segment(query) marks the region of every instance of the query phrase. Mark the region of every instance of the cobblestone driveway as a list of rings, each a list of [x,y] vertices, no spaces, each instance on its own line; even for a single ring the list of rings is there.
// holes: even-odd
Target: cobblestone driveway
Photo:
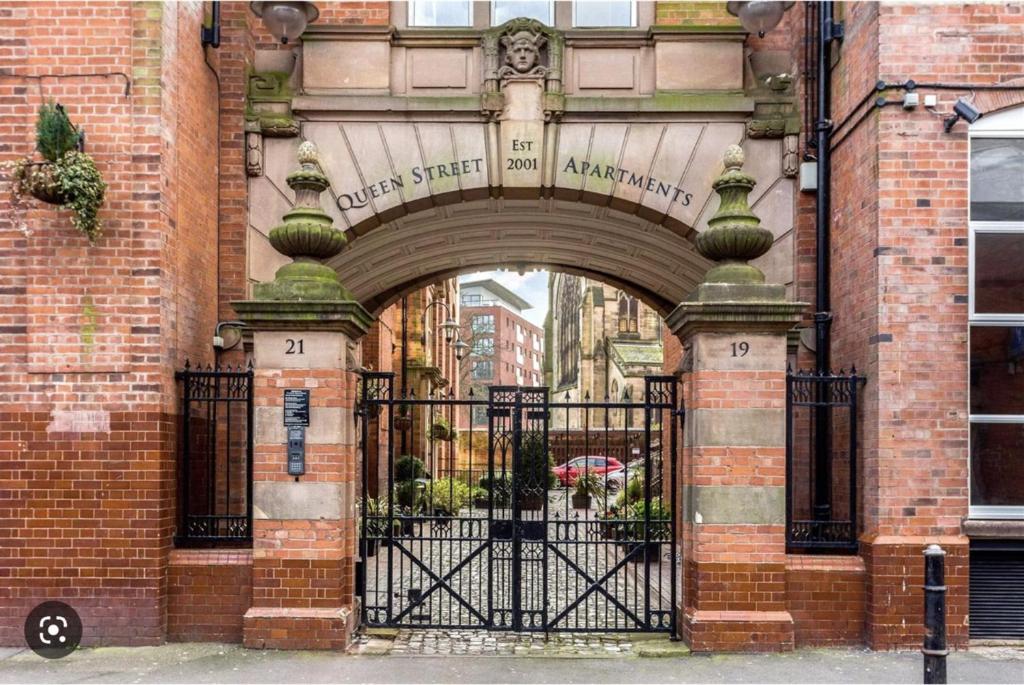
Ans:
[[[453,628],[512,627],[512,583],[519,582],[524,627],[564,631],[628,631],[640,629],[649,615],[652,626],[668,629],[672,579],[681,578],[680,572],[672,573],[669,543],[662,544],[649,564],[642,563],[643,549],[633,554],[638,561],[625,560],[627,548],[603,535],[603,524],[584,511],[566,518],[552,514],[546,525],[538,511],[530,536],[538,539],[522,543],[519,564],[521,575],[515,578],[512,544],[498,532],[494,537],[485,512],[464,514],[451,520],[425,520],[414,523],[389,551],[385,546],[367,561],[366,578],[368,617],[370,624]],[[563,511],[561,493],[553,492],[549,506],[551,512]],[[495,521],[508,516],[508,511],[495,513]],[[389,598],[392,605],[390,619],[387,612]]]

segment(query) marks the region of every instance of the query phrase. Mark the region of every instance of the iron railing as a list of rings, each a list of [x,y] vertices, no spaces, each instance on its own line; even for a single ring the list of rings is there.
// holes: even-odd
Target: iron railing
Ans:
[[[179,473],[179,500],[176,545],[184,547],[209,546],[242,546],[252,542],[253,370],[251,364],[246,368],[191,368],[187,362],[185,369],[175,374],[182,387],[182,404]]]
[[[857,425],[858,387],[865,379],[855,373],[821,374],[802,371],[787,373],[786,412],[787,429],[786,440],[786,545],[789,552],[855,553],[857,549],[858,515],[857,486],[858,432]],[[816,431],[820,425],[830,426],[824,440],[817,440]],[[826,421],[821,421],[821,412],[827,412]],[[820,449],[826,450],[822,456],[815,453]]]

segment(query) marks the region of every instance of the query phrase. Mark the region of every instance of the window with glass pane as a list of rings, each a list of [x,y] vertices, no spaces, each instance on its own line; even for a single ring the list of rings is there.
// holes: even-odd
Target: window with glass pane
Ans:
[[[1024,516],[1024,268],[1024,131],[1017,132],[1018,125],[1003,130],[1002,124],[993,128],[996,117],[1008,118],[1000,114],[979,121],[970,138],[970,219],[972,268],[969,358],[970,438],[970,501],[972,516]]]
[[[425,27],[464,27],[472,25],[471,0],[410,0],[408,7],[408,26]]]
[[[492,337],[482,337],[473,340],[472,350],[474,354],[485,356],[494,355],[494,341]]]
[[[971,423],[971,506],[1019,507],[1024,505],[1024,423],[983,423]]]
[[[970,410],[973,415],[1024,415],[1024,324],[1017,326],[972,326],[970,333]]]
[[[583,2],[577,0],[574,4],[574,17],[573,24],[577,27],[626,27],[635,26],[636,22],[635,8],[637,4],[632,0],[590,0]]]
[[[492,362],[488,360],[489,361],[478,361],[474,364],[472,374],[474,379],[490,379],[493,375],[493,371]]]
[[[546,0],[492,0],[491,11],[491,24],[497,26],[515,18],[524,17],[538,20],[544,24],[550,26],[554,24],[553,9],[553,2]]]
[[[978,230],[975,234],[974,255],[974,312],[981,314],[1024,314],[1024,264],[1024,233],[989,233]]]
[[[493,333],[495,329],[494,315],[481,315],[472,317],[471,324],[471,329],[474,334],[481,333]]]

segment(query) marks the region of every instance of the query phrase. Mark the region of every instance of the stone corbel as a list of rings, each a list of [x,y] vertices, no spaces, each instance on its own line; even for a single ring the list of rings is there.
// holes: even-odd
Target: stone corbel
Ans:
[[[246,172],[248,176],[253,177],[262,176],[264,171],[264,161],[263,138],[259,122],[255,120],[249,121],[247,120],[244,125],[245,136],[246,162]]]
[[[293,115],[291,108],[292,90],[289,84],[290,73],[269,71],[250,74],[248,83],[246,121],[257,121],[261,135],[272,137],[293,137],[299,135],[299,126]]]
[[[782,172],[785,177],[790,178],[794,178],[798,175],[800,162],[799,155],[799,136],[795,134],[787,134],[783,138]]]

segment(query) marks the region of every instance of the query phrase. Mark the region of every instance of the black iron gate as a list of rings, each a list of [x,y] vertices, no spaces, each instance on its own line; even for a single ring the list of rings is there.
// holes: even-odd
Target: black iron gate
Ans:
[[[639,402],[628,396],[600,402],[550,398],[547,388],[491,386],[487,397],[396,397],[393,373],[364,373],[361,392],[363,497],[361,505],[359,586],[364,623],[370,626],[477,628],[531,631],[673,631],[680,573],[675,526],[677,429],[683,421],[674,378],[662,376],[646,377]]]

